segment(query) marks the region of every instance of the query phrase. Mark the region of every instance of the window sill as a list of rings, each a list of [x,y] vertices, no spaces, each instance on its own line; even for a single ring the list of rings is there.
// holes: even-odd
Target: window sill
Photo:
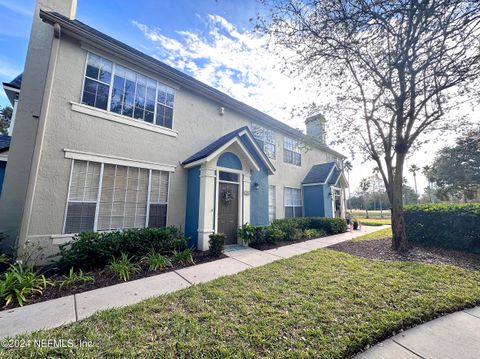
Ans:
[[[174,130],[164,127],[157,126],[149,123],[113,113],[108,111],[99,109],[86,105],[74,102],[70,102],[73,111],[89,115],[111,121],[123,124],[130,126],[139,128],[153,132],[162,134],[173,137],[178,137],[178,132]]]
[[[284,161],[282,162],[285,164],[299,168],[303,167],[302,166],[302,164],[299,165]]]
[[[75,234],[61,234],[57,235],[51,235],[50,237],[52,240],[52,244],[55,245],[62,245],[71,242],[74,235]]]

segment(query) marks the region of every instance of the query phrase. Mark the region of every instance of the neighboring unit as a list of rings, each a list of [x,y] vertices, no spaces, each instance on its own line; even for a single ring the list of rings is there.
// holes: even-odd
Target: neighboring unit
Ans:
[[[205,84],[94,29],[75,19],[76,0],[39,0],[36,7],[24,73],[4,87],[14,107],[14,125],[3,192],[0,201],[0,231],[8,236],[8,244],[22,248],[27,243],[38,243],[46,254],[56,253],[59,244],[68,242],[74,234],[83,231],[106,231],[130,228],[173,226],[181,227],[200,251],[208,249],[209,234],[216,232],[226,233],[228,243],[237,243],[236,229],[244,223],[265,225],[277,218],[304,216],[345,217],[345,189],[348,185],[342,172],[342,161],[346,157],[325,145],[325,119],[320,114],[306,119],[307,135]]]

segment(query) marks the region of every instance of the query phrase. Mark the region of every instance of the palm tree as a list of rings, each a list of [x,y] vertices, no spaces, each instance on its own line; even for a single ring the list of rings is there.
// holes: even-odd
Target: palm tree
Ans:
[[[414,164],[410,166],[409,171],[413,174],[415,187],[415,192],[417,196],[417,205],[418,203],[418,192],[417,187],[416,174],[419,170],[420,172],[420,168]]]
[[[367,178],[363,178],[365,179],[362,179],[359,186],[361,191],[363,194],[364,203],[365,207],[366,214],[366,218],[369,218],[368,212],[368,208],[367,197],[368,191],[371,185],[371,183],[369,179]]]
[[[352,163],[348,160],[345,160],[343,168],[347,171],[348,183],[349,181],[348,194],[348,198],[347,205],[350,212],[351,214],[350,197],[351,197],[350,190],[350,173],[353,167]]]
[[[427,179],[428,182],[429,196],[430,203],[433,203],[432,194],[433,170],[432,166],[427,165],[422,168],[422,172]]]

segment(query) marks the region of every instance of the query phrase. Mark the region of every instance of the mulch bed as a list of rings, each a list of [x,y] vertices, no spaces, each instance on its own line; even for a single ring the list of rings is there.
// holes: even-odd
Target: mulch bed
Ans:
[[[255,244],[250,244],[249,246],[251,247],[262,251],[267,250],[278,248],[283,246],[292,244],[296,243],[300,243],[302,241],[287,241],[284,240],[280,241],[275,242],[277,243],[271,244],[267,243]]]
[[[126,282],[118,278],[104,267],[103,269],[84,271],[84,274],[93,277],[95,281],[72,286],[60,288],[59,282],[65,278],[61,275],[55,274],[47,277],[47,279],[56,282],[56,286],[47,286],[42,295],[34,295],[28,298],[28,302],[25,305],[36,303],[83,292]],[[149,271],[147,266],[143,266],[141,271],[130,276],[130,281],[157,275],[187,267],[192,265],[175,265],[156,271]],[[193,253],[193,258],[195,265],[220,259],[228,257],[223,254],[219,257],[211,257],[208,252],[197,251]],[[20,306],[15,302],[6,307],[0,307],[0,310],[7,310]]]
[[[288,245],[302,243],[313,239],[324,238],[322,237],[316,237],[312,238],[304,238],[300,240],[292,241],[294,240],[286,241],[288,240],[277,241],[276,243],[272,244],[267,243],[257,244],[249,244],[250,247],[263,251],[277,248],[282,247]]]
[[[414,247],[406,254],[400,254],[394,251],[391,247],[391,239],[380,239],[376,240],[350,241],[339,243],[328,248],[340,251],[363,258],[390,261],[399,261],[420,262],[434,264],[444,264],[457,266],[472,270],[480,270],[480,254],[474,254],[445,249],[428,247]]]

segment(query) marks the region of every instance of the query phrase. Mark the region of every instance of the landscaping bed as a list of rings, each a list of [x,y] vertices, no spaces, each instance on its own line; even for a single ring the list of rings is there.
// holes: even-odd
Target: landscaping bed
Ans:
[[[340,218],[306,217],[298,217],[296,218],[290,218],[274,220],[270,226],[254,226],[250,224],[243,225],[238,231],[238,237],[251,247],[261,250],[267,250],[303,241],[327,236],[347,232],[347,224],[345,220]]]
[[[406,254],[400,254],[391,248],[391,238],[386,238],[381,239],[361,240],[356,240],[344,242],[334,245],[329,248],[351,254],[360,257],[370,259],[390,261],[399,261],[420,262],[432,264],[442,264],[453,265],[473,270],[480,270],[480,254],[475,254],[439,248],[427,247],[414,247]]]
[[[25,260],[15,261],[4,256],[2,261],[6,268],[0,274],[0,310],[56,298],[154,275],[225,257],[222,253],[225,239],[223,234],[211,234],[210,239],[210,248],[208,252],[194,251],[188,244],[188,240],[179,229],[173,227],[159,228],[127,229],[123,231],[101,232],[82,232],[74,236],[70,243],[60,246],[60,252],[57,259],[47,266],[35,268]]]
[[[71,286],[61,287],[61,283],[64,279],[64,275],[56,274],[45,277],[50,281],[55,285],[48,285],[41,293],[34,293],[26,298],[28,301],[24,304],[32,304],[49,300],[100,288],[126,282],[118,277],[105,268],[86,271],[83,275],[93,278],[93,281],[83,282],[70,285]],[[209,255],[209,252],[196,251],[192,253],[194,264],[172,264],[171,266],[156,270],[149,270],[148,266],[142,264],[140,272],[132,273],[129,280],[130,281],[152,276],[180,269],[196,264],[204,263],[228,257],[226,255],[216,256]],[[7,306],[0,307],[0,311],[4,310],[8,310],[19,306],[19,302],[13,301]]]
[[[451,266],[395,261],[388,262],[368,260],[330,249],[321,249],[192,287],[173,293],[153,298],[132,306],[100,312],[87,319],[58,328],[16,337],[15,340],[68,339],[74,342],[89,341],[92,346],[46,347],[26,346],[9,349],[0,349],[0,357],[10,358],[27,357],[163,357],[167,358],[234,357],[302,357],[347,358],[399,331],[432,319],[443,314],[480,304],[480,272]]]

